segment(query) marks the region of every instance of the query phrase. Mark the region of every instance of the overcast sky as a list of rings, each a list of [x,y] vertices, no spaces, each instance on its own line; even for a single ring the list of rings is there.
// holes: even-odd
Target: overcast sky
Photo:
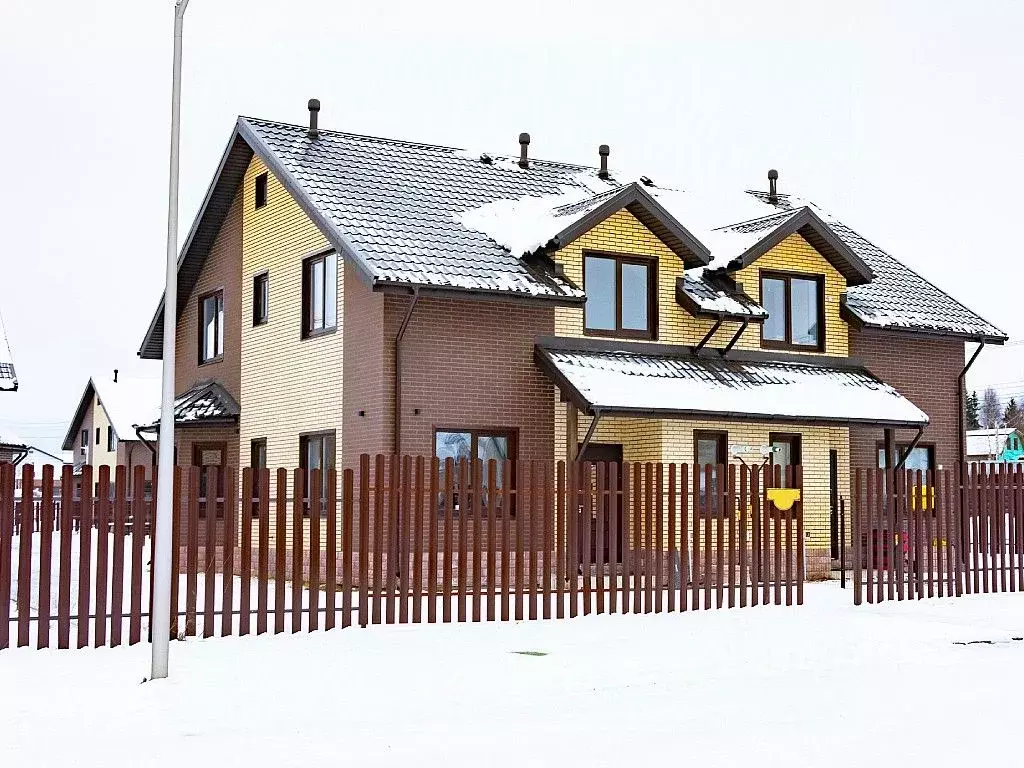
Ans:
[[[181,234],[186,235],[238,113],[303,123],[308,97],[322,100],[321,127],[514,154],[520,131],[531,132],[533,156],[596,164],[598,143],[611,144],[612,163],[692,187],[725,182],[762,189],[770,166],[780,170],[780,191],[799,193],[836,212],[859,231],[1018,339],[1023,339],[1021,220],[1024,128],[1024,3],[989,0],[867,3],[757,1],[645,3],[518,1],[505,3],[192,0],[186,17],[183,92]],[[60,441],[91,372],[159,376],[159,364],[141,362],[135,354],[161,293],[165,237],[172,0],[47,1],[3,0],[0,4],[0,135],[5,183],[0,184],[0,299],[22,388],[17,394],[0,394],[0,415],[28,440],[50,448]],[[1024,394],[1024,345],[983,352],[970,383]]]

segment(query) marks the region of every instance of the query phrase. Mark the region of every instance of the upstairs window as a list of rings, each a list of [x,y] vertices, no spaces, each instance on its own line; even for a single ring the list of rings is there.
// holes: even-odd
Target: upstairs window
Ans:
[[[268,174],[265,172],[256,177],[254,187],[254,207],[258,209],[267,205],[267,194]]]
[[[111,426],[107,426],[107,452],[113,452],[117,450],[117,438],[116,434]]]
[[[824,351],[824,282],[822,277],[761,272],[761,303],[769,315],[762,325],[762,347],[811,351]]]
[[[254,276],[253,281],[253,326],[263,325],[268,321],[269,287],[269,274],[265,272]]]
[[[199,364],[220,360],[223,356],[224,318],[224,306],[223,291],[221,290],[199,297]]]
[[[332,331],[336,325],[337,273],[337,257],[335,253],[330,253],[309,258],[303,262],[302,292],[303,316],[302,334],[303,338],[309,337]]]
[[[81,431],[80,442],[80,446],[83,448],[87,448],[89,443],[89,432],[86,428]]]
[[[649,339],[655,338],[654,321],[656,314],[655,290],[656,264],[653,260],[617,256],[591,255],[584,257],[584,286],[587,296],[584,312],[585,324],[585,333],[593,335],[616,336]]]

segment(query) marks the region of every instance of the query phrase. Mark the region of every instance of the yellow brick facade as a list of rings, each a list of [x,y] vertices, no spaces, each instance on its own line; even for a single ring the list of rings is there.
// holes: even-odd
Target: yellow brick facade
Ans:
[[[849,430],[844,427],[833,427],[712,421],[606,418],[601,421],[592,440],[596,443],[622,444],[624,461],[674,462],[692,464],[695,430],[727,431],[729,445],[768,446],[770,432],[786,432],[800,434],[804,482],[804,513],[810,576],[827,574],[830,539],[830,451],[837,451],[838,489],[849,489]],[[658,337],[655,341],[662,344],[695,344],[711,329],[713,321],[693,317],[676,302],[675,285],[684,272],[683,261],[629,212],[622,209],[555,255],[570,280],[583,287],[583,254],[589,250],[657,258]],[[795,233],[734,277],[754,299],[760,301],[760,270],[783,271],[825,276],[825,355],[848,356],[848,327],[839,314],[839,297],[845,289],[845,278],[800,235]],[[583,309],[557,308],[555,322],[557,336],[583,337]],[[555,459],[566,457],[566,407],[559,403],[555,409]],[[736,345],[739,349],[760,350],[760,326],[751,324]],[[711,346],[724,346],[740,327],[739,323],[724,323],[711,342]],[[580,415],[578,433],[581,440],[590,424],[590,419]]]
[[[249,465],[251,440],[266,438],[268,467],[296,468],[300,465],[299,435],[306,432],[335,431],[336,452],[340,454],[342,429],[343,293],[344,271],[339,263],[337,293],[337,330],[333,333],[303,340],[301,336],[302,308],[302,259],[329,248],[327,240],[273,174],[268,175],[267,206],[254,209],[254,179],[268,169],[258,157],[252,160],[243,181],[241,410],[239,448],[242,466]],[[269,273],[268,323],[254,327],[252,323],[253,277],[265,271]]]

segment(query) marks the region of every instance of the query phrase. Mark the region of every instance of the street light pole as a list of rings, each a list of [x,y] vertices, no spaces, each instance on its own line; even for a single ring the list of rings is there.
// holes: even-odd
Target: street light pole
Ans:
[[[151,679],[167,678],[168,672],[170,622],[171,561],[171,545],[173,513],[174,423],[176,308],[177,300],[178,202],[181,74],[183,19],[189,0],[176,0],[174,22],[170,162],[166,255],[166,280],[164,296],[162,390],[160,420],[156,519],[153,563],[154,573],[153,603],[150,610],[152,644]]]

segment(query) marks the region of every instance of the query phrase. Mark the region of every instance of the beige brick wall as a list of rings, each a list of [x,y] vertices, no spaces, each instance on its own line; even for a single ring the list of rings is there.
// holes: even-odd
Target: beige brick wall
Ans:
[[[804,476],[804,503],[809,575],[818,576],[827,574],[830,524],[829,450],[837,450],[839,471],[838,487],[843,494],[849,487],[849,432],[847,428],[728,422],[608,418],[601,420],[593,439],[594,443],[622,443],[625,461],[693,462],[693,431],[704,429],[728,431],[730,444],[767,445],[770,432],[789,432],[801,435]],[[684,274],[683,262],[629,212],[622,210],[556,254],[570,279],[583,286],[583,251],[594,250],[654,257],[658,259],[658,343],[695,344],[709,331],[714,322],[693,317],[678,304],[675,297],[676,279]],[[845,279],[799,235],[792,235],[749,267],[735,274],[750,296],[760,300],[760,269],[825,275],[826,355],[848,356],[848,327],[839,314],[839,296],[845,288]],[[583,336],[583,309],[557,308],[554,316],[557,336]],[[554,458],[561,459],[565,457],[566,435],[565,404],[556,403]],[[737,344],[738,348],[760,350],[760,328],[752,324]],[[710,343],[722,347],[740,327],[738,323],[725,323]],[[581,415],[578,434],[581,441],[591,421]]]
[[[268,178],[268,205],[254,210],[254,179],[267,168],[258,157],[253,159],[243,181],[241,381],[239,452],[242,466],[248,466],[252,439],[267,439],[267,461],[270,468],[299,466],[299,439],[300,433],[335,430],[337,456],[341,456],[342,430],[343,318],[344,270],[339,260],[337,295],[337,328],[334,333],[309,339],[301,339],[302,281],[302,259],[329,247],[326,239],[272,174]],[[265,325],[252,327],[252,276],[269,270],[269,319]]]

